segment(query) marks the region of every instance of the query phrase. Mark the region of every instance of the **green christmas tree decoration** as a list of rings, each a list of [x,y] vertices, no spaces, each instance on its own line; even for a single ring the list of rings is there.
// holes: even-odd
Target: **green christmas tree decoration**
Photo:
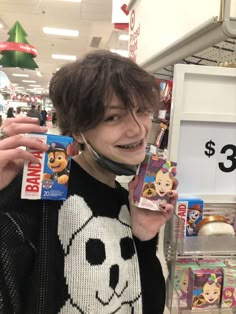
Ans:
[[[33,46],[29,45],[28,41],[26,40],[27,34],[19,22],[17,21],[8,32],[9,37],[6,42],[0,43],[0,49],[2,56],[0,63],[3,67],[18,67],[24,69],[30,69],[35,70],[38,66],[33,59],[37,54],[36,50]]]

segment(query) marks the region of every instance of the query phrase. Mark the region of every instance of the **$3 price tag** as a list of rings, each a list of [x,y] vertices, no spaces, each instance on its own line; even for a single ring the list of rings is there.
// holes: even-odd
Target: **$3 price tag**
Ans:
[[[221,123],[187,122],[182,124],[180,131],[180,138],[178,147],[177,172],[179,183],[178,190],[180,194],[186,194],[199,195],[203,194],[214,195],[236,195],[236,128],[235,124]]]
[[[226,158],[226,160],[230,161],[231,164],[229,165],[228,163],[224,162],[219,162],[218,165],[220,170],[224,172],[231,172],[235,170],[236,170],[236,145],[231,144],[227,144],[223,146],[220,151],[220,154],[224,154]],[[210,158],[215,155],[215,142],[211,140],[209,140],[205,145],[206,150],[204,152],[207,157]]]

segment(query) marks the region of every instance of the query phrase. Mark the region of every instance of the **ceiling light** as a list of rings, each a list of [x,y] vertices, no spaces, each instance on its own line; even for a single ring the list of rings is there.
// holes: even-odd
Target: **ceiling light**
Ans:
[[[116,53],[122,56],[127,57],[128,57],[128,51],[126,50],[114,49],[110,49],[111,52]]]
[[[40,87],[40,85],[33,84],[29,84],[29,86],[36,87]]]
[[[42,77],[42,75],[40,71],[38,70],[36,70],[36,72],[37,76]]]
[[[118,39],[120,40],[127,41],[129,40],[129,35],[124,34],[120,34],[122,35],[119,35]]]
[[[80,3],[82,1],[80,0],[63,0],[69,2],[73,2]]]
[[[29,75],[25,74],[12,74],[12,76],[19,77],[29,77]]]
[[[0,17],[0,29],[6,29],[6,25],[2,19]]]
[[[72,55],[64,55],[56,54],[52,54],[52,58],[55,59],[65,60],[69,60],[73,61],[76,60],[76,56]]]
[[[29,83],[36,83],[36,81],[32,80],[22,80],[22,82]]]
[[[56,28],[47,27],[43,27],[43,32],[47,34],[56,35],[70,36],[77,37],[79,36],[79,31],[77,30],[62,29]]]

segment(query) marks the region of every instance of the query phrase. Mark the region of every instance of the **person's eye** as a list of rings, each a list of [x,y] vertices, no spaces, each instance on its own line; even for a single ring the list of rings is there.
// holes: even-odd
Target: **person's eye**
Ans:
[[[118,121],[120,118],[120,116],[116,115],[111,115],[113,116],[109,116],[104,119],[105,122],[109,122]]]
[[[143,107],[139,107],[141,108],[138,108],[136,112],[138,113],[136,114],[148,115],[152,116],[152,112],[148,109]]]

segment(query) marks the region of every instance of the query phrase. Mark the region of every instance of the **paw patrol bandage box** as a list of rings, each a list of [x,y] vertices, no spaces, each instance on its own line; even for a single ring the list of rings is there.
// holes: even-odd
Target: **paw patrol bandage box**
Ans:
[[[198,222],[202,219],[203,215],[203,201],[202,199],[194,198],[181,198],[177,200],[176,207],[176,215],[179,216],[182,222],[183,228],[183,236],[186,237],[197,236],[197,231],[196,226]]]
[[[135,206],[145,208],[156,211],[165,211],[165,206],[169,199],[168,192],[173,189],[174,184],[176,180],[175,178],[176,174],[176,163],[167,160],[162,158],[155,154],[147,153],[144,160],[140,165],[137,173],[139,180],[137,185],[134,191],[133,203]]]
[[[23,177],[21,193],[21,198],[26,199],[63,200],[67,195],[67,186],[69,178],[71,158],[71,147],[73,139],[69,137],[61,136],[57,135],[32,133],[27,136],[33,137],[49,145],[49,148],[47,152],[43,152],[33,149],[26,149],[38,159],[39,163],[33,163],[29,161],[25,162],[23,172]]]

